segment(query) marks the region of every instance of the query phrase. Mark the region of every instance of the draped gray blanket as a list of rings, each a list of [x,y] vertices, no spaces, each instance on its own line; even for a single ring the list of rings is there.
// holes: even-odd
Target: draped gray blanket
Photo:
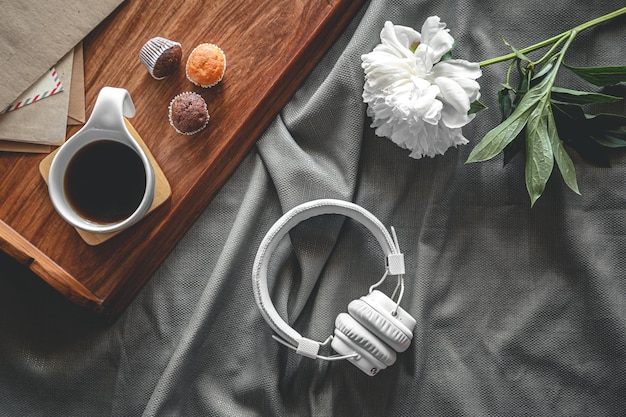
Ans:
[[[114,325],[101,325],[3,256],[0,265],[0,416],[617,416],[626,413],[626,154],[621,149],[610,152],[611,168],[598,168],[572,152],[582,197],[568,190],[559,175],[553,175],[542,197],[531,210],[524,183],[524,162],[520,155],[503,169],[501,156],[484,163],[464,164],[471,150],[486,133],[500,122],[496,93],[504,79],[507,63],[486,67],[480,80],[483,102],[490,107],[462,130],[470,143],[433,158],[411,159],[407,151],[375,135],[361,97],[364,82],[360,56],[375,47],[385,20],[419,29],[429,15],[439,15],[456,39],[455,56],[477,62],[510,52],[499,35],[520,49],[623,6],[611,2],[529,0],[524,2],[447,0],[433,1],[371,0],[362,10],[305,82],[144,289]],[[315,198],[335,198],[355,202],[373,213],[387,226],[394,226],[406,260],[406,289],[402,305],[418,320],[412,344],[393,366],[370,378],[348,362],[322,362],[302,357],[275,342],[253,299],[251,272],[258,245],[269,228],[288,209]],[[298,225],[273,255],[270,286],[277,311],[303,335],[321,341],[333,332],[335,317],[379,279],[384,269],[382,251],[372,235],[358,223],[338,215],[316,217]],[[626,64],[626,20],[622,18],[580,34],[566,57],[569,64],[582,66]],[[584,83],[563,72],[558,82],[585,87]]]

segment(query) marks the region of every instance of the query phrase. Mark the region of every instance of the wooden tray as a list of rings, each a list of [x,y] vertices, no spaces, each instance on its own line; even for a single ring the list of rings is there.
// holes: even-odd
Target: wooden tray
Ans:
[[[142,287],[207,205],[255,142],[361,6],[365,0],[207,0],[128,0],[84,40],[85,78],[87,114],[90,114],[98,93],[104,85],[129,89],[138,113],[131,121],[151,151],[171,185],[171,198],[140,223],[97,246],[90,246],[54,211],[38,169],[43,155],[0,153],[0,249],[30,269],[71,301],[96,313],[110,321],[119,315]],[[217,43],[225,51],[228,65],[224,79],[218,86],[207,90],[197,87],[186,80],[183,67],[174,75],[162,81],[154,80],[139,62],[138,53],[144,42],[155,35],[179,41],[183,47],[183,61],[196,45],[203,42]],[[169,101],[181,91],[195,91],[203,95],[208,104],[211,118],[208,128],[193,136],[178,135],[169,125],[167,112]],[[68,129],[68,138],[79,129],[75,127]]]

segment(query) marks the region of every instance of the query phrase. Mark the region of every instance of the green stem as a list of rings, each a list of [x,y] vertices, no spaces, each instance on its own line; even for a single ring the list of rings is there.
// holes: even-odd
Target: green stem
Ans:
[[[510,78],[511,74],[514,64],[514,62],[511,62],[508,68],[506,75],[506,85],[509,86],[510,86]]]
[[[564,36],[563,37],[553,44],[549,51],[545,54],[542,58],[535,62],[533,62],[534,67],[535,66],[539,65],[552,57],[554,52],[562,42],[569,38]],[[574,31],[569,31],[572,32]],[[570,35],[571,37],[571,32]]]
[[[552,44],[561,41],[572,34],[572,32],[580,32],[584,30],[617,17],[626,13],[626,7],[624,7],[615,11],[600,17],[594,19],[577,26],[572,29],[550,38],[543,41],[520,50],[519,52],[525,54]],[[510,53],[502,56],[486,60],[479,63],[480,67],[483,67],[497,63],[507,61],[517,57],[516,53]]]
[[[610,13],[592,20],[582,24],[573,29],[579,32],[596,25],[612,19],[626,13],[626,7],[622,8]]]
[[[533,45],[520,50],[519,52],[525,54],[534,50],[542,48],[551,44],[559,40],[565,36],[568,36],[570,31],[568,31]],[[513,52],[509,54],[483,61],[479,63],[480,67],[488,66],[493,64],[510,60],[516,58],[517,54]]]
[[[556,79],[556,74],[559,68],[563,61],[566,52],[569,47],[578,33],[578,29],[576,28],[570,31],[569,35],[565,44],[561,50],[558,54],[558,58],[554,68],[556,68],[552,72],[552,76],[549,82],[549,86],[545,91],[550,92],[553,86]]]

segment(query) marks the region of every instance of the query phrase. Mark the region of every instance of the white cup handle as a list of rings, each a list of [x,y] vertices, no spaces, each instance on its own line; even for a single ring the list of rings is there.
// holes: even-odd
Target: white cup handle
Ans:
[[[85,125],[86,128],[106,130],[125,130],[124,117],[131,118],[135,116],[135,107],[129,93],[126,89],[105,86],[101,90],[98,96],[92,112],[92,116]]]

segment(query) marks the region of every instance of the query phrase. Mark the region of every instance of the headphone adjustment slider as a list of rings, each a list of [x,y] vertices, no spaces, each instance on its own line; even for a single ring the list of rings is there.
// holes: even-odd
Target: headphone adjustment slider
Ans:
[[[395,253],[387,256],[387,270],[390,275],[405,275],[405,270],[404,255],[401,253]]]
[[[318,358],[319,347],[320,349],[320,343],[316,341],[307,338],[303,338],[298,341],[298,345],[296,351],[298,354],[314,359]]]

